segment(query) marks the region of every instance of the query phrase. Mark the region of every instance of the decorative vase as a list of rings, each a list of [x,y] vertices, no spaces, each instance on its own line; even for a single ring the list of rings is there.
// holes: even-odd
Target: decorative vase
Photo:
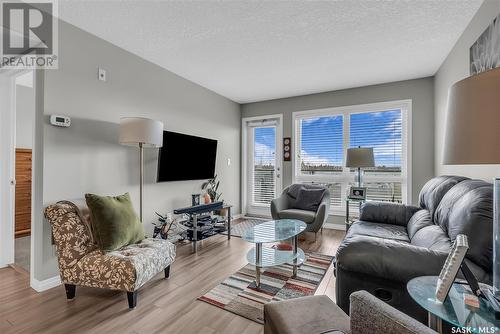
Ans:
[[[204,197],[204,202],[205,204],[209,204],[211,203],[211,199],[208,193],[205,193],[203,197]]]

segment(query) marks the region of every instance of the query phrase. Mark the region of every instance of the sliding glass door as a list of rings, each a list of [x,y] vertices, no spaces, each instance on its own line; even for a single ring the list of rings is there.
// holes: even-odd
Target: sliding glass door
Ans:
[[[281,137],[281,129],[279,119],[266,120],[252,121],[246,123],[246,169],[247,173],[246,182],[246,212],[251,215],[270,216],[270,201],[278,196],[281,190]]]

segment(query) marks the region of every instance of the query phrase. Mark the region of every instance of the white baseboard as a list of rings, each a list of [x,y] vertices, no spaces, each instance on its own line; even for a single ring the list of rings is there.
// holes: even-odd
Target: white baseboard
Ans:
[[[232,218],[233,219],[238,219],[244,217],[244,214],[235,214],[237,215],[233,215]]]
[[[60,276],[56,276],[40,281],[38,280],[33,278],[31,282],[31,286],[34,290],[38,292],[42,292],[44,291],[58,286],[61,285],[61,281]]]
[[[346,228],[345,224],[326,223],[325,223],[323,226],[325,229],[329,229],[340,230],[345,231],[346,229]]]

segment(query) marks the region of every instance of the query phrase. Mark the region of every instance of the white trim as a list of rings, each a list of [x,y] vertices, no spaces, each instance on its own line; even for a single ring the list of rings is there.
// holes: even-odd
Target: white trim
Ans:
[[[0,76],[4,78],[10,78],[11,82],[11,87],[15,87],[15,77],[30,71],[33,71],[34,111],[32,157],[32,176],[31,223],[30,258],[30,286],[40,286],[39,281],[34,278],[39,259],[41,260],[41,250],[43,247],[43,224],[45,224],[43,216],[43,135],[44,113],[43,93],[44,70],[2,70]],[[15,230],[14,213],[14,206],[10,211],[12,224],[7,224],[3,223],[10,220],[0,220],[0,267],[4,267],[14,262],[14,254],[15,250],[14,243]],[[15,122],[13,127],[10,121],[9,123],[11,127],[6,133],[14,138],[11,148],[12,156],[11,161],[7,162],[12,173],[15,173]],[[11,97],[11,103],[10,112],[15,112],[15,95]],[[0,194],[5,190],[4,186],[0,185]],[[9,233],[2,232],[6,225]],[[11,182],[6,177],[3,182]],[[0,199],[0,203],[3,207],[5,203]],[[12,198],[14,204],[15,202],[15,197],[13,193]]]
[[[2,101],[0,116],[2,120],[2,128],[0,131],[0,160],[2,165],[0,178],[0,212],[1,216],[0,221],[0,267],[5,267],[14,262],[14,223],[15,185],[11,184],[15,177],[15,84],[15,76],[20,72],[11,70],[3,72],[0,81],[0,101]]]
[[[331,229],[335,230],[346,231],[346,227],[345,224],[331,223],[324,223],[322,227],[326,229]]]
[[[2,111],[0,115],[3,121],[2,124],[9,126],[0,132],[1,143],[6,146],[0,147],[0,155],[8,155],[8,159],[1,159],[4,164],[4,174],[0,175],[0,209],[3,213],[0,219],[0,268],[7,266],[15,262],[15,183],[11,185],[11,181],[15,181],[16,127],[16,78],[29,72],[33,72],[33,80],[35,79],[35,71],[23,69],[19,70],[11,69],[0,71],[0,85],[6,86],[0,90],[0,99],[4,104],[0,105]],[[36,84],[33,82],[33,92],[36,93]],[[32,195],[34,192],[34,185],[32,182]],[[33,109],[33,118],[35,118],[35,112]],[[33,195],[32,197],[32,209],[33,207]],[[33,147],[34,145],[34,135],[33,137]]]
[[[244,214],[240,213],[241,214],[232,215],[231,220],[240,219],[238,218],[243,218],[244,216]]]
[[[56,276],[40,281],[36,279],[32,279],[31,282],[31,286],[34,290],[38,292],[42,292],[47,290],[61,285],[62,283],[60,277],[61,276]]]
[[[279,123],[277,126],[276,137],[277,143],[279,143],[276,148],[276,155],[280,170],[280,179],[276,189],[280,193],[283,187],[283,169],[282,152],[283,130],[283,114],[279,114],[273,114],[260,116],[246,117],[242,118],[241,129],[241,211],[243,216],[247,214],[248,188],[247,190],[248,172],[248,168],[247,164],[248,160],[248,151],[247,147],[248,141],[248,127],[247,125],[249,122],[266,120],[278,119]]]
[[[343,115],[343,135],[344,145],[348,145],[349,131],[349,114],[382,111],[393,109],[400,109],[402,112],[402,125],[406,131],[406,136],[403,136],[402,141],[404,158],[402,163],[405,167],[402,171],[402,175],[399,179],[404,179],[403,197],[403,201],[409,204],[412,204],[412,99],[407,99],[356,105],[333,107],[292,112],[291,123],[292,121],[292,144],[293,150],[291,162],[292,162],[292,184],[309,179],[317,181],[320,180],[325,183],[344,182],[346,175],[338,176],[332,178],[332,176],[318,176],[310,177],[306,175],[300,176],[300,180],[297,179],[297,144],[300,140],[300,134],[297,128],[297,120],[304,117],[312,118],[328,115]],[[343,198],[339,209],[331,209],[329,215],[345,215],[345,206]],[[345,194],[345,189],[342,189],[340,193]],[[373,180],[377,177],[369,177]],[[386,176],[383,180],[387,180]],[[406,169],[406,174],[403,173]]]

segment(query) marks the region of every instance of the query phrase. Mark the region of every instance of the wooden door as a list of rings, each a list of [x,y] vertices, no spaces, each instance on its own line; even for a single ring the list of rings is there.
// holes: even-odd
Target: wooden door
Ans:
[[[30,235],[31,223],[31,202],[32,180],[32,149],[26,149],[16,148],[16,166],[15,171],[16,171],[15,202],[15,238]]]

